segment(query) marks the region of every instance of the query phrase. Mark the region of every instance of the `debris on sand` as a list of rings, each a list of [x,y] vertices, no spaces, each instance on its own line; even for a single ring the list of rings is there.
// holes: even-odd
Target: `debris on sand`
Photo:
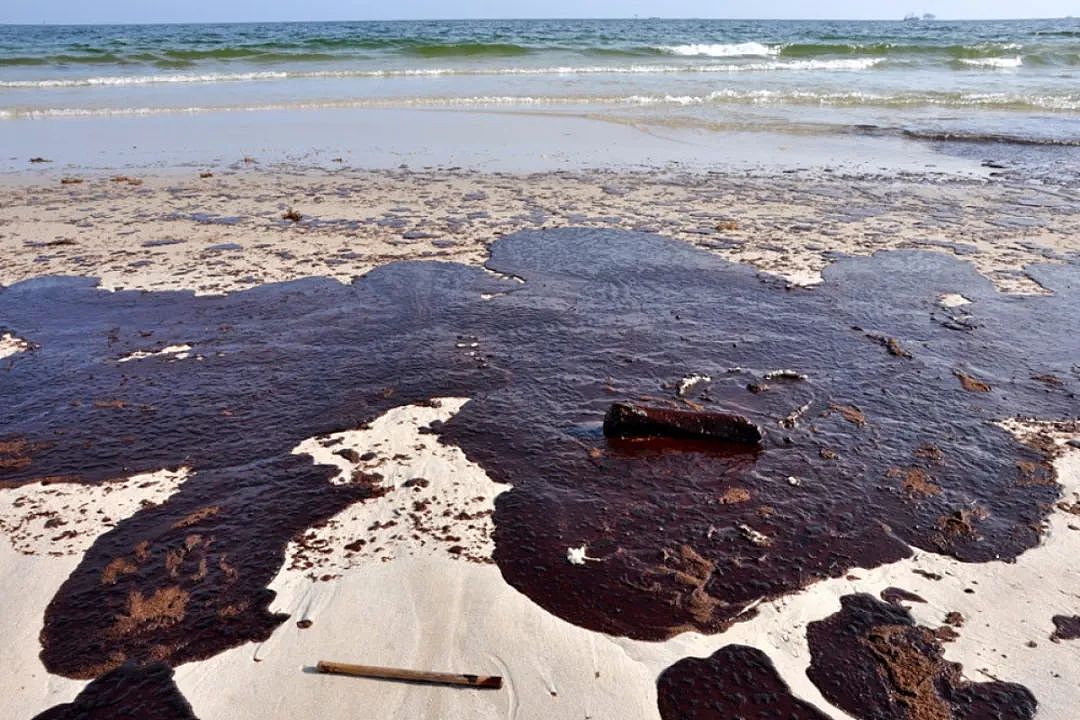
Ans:
[[[65,177],[60,179],[60,183],[63,185],[68,185],[81,184],[84,182],[82,178],[76,177]]]
[[[291,208],[282,215],[282,219],[298,223],[303,219],[303,215],[295,210]]]
[[[33,157],[29,159],[29,162],[33,164],[44,163],[48,163],[52,162],[52,161],[42,157]]]

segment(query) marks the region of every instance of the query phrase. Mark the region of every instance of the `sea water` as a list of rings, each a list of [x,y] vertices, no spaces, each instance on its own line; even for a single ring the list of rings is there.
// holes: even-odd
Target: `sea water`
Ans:
[[[133,117],[266,111],[300,113],[323,109],[450,108],[537,114],[562,112],[637,126],[690,128],[705,132],[762,131],[800,136],[857,134],[892,135],[936,141],[1080,147],[1080,19],[967,22],[940,21],[874,22],[672,20],[499,20],[113,26],[0,26],[0,133],[11,132],[12,123],[75,117]]]

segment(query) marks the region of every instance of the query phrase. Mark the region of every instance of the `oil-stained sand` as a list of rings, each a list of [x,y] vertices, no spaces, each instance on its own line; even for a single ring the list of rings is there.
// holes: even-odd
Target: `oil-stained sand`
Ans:
[[[659,711],[664,720],[774,720],[828,720],[828,716],[824,715],[813,706],[792,696],[789,689],[776,672],[767,655],[756,648],[741,646],[727,646],[704,660],[686,659],[665,671],[658,680]]]
[[[525,283],[455,264],[403,263],[381,268],[350,286],[315,280],[258,288],[217,299],[178,293],[101,293],[82,280],[41,280],[0,291],[0,314],[11,331],[39,347],[8,360],[1,482],[10,487],[52,476],[76,476],[89,483],[161,467],[190,466],[196,473],[170,501],[126,521],[99,539],[46,612],[42,656],[51,672],[91,678],[129,661],[181,663],[265,636],[284,618],[269,615],[266,584],[281,565],[287,541],[373,491],[369,479],[333,486],[331,472],[287,455],[303,439],[356,427],[392,407],[443,395],[475,398],[441,432],[496,479],[515,486],[496,503],[495,558],[506,580],[551,612],[587,628],[643,639],[662,639],[685,629],[718,632],[761,598],[778,596],[820,578],[905,557],[911,545],[974,562],[1014,557],[1034,545],[1058,491],[1043,455],[988,422],[1015,415],[1066,418],[1077,414],[1078,268],[1069,264],[1028,269],[1055,296],[1003,297],[968,265],[933,253],[903,252],[837,262],[819,289],[790,291],[711,255],[655,236],[593,229],[521,234],[496,243],[488,267]],[[768,428],[760,453],[685,447],[607,445],[599,424],[612,400],[637,399],[735,411]],[[190,343],[193,356],[116,362],[131,353]],[[713,378],[677,401],[679,381],[694,372]],[[946,310],[936,302],[943,293],[961,293],[974,304]],[[955,373],[977,376],[991,391],[969,392]],[[566,549],[585,545],[592,562],[570,565]]]
[[[1002,720],[1029,720],[1035,716],[1036,699],[1020,685],[1002,682],[973,683],[962,679],[961,666],[944,660],[941,645],[932,630],[916,625],[907,611],[864,594],[842,597],[843,610],[828,619],[810,624],[808,634],[813,659],[808,674],[830,702],[859,718],[869,720],[975,720],[994,718]]]
[[[90,683],[75,701],[56,706],[36,716],[33,720],[198,720],[173,681],[173,671],[169,666],[159,663],[139,667],[132,663],[119,668]]]

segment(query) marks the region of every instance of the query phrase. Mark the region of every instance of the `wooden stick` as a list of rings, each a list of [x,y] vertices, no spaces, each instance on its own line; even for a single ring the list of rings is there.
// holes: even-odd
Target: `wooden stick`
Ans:
[[[316,667],[320,673],[403,681],[491,689],[501,689],[503,679],[499,676],[441,673],[381,667],[356,665],[324,661],[319,661]]]

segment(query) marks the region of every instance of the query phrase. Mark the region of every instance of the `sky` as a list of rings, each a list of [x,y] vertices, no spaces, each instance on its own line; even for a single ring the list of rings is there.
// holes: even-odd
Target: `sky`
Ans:
[[[73,0],[0,0],[0,23],[232,22],[237,21],[495,18],[631,17],[636,16],[731,18],[898,19],[910,12],[933,12],[943,19],[1060,17],[1080,14],[1080,0],[849,0],[758,0],[752,3],[730,0],[513,0],[305,0]]]

